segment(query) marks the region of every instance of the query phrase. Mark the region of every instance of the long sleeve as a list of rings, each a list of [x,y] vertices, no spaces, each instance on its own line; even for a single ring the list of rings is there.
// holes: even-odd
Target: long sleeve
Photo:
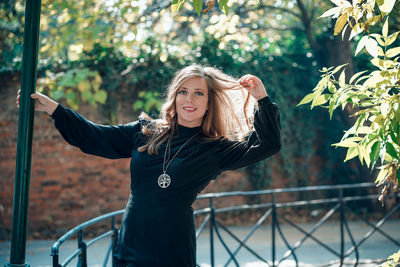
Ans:
[[[220,171],[231,169],[235,169],[246,166],[266,158],[278,152],[281,148],[280,123],[280,117],[278,107],[276,104],[272,103],[268,96],[258,100],[258,105],[259,107],[254,116],[254,130],[246,141],[233,141],[226,139],[221,140],[216,147],[213,155],[215,158]]]
[[[131,123],[113,126],[109,126],[96,124],[86,119],[76,112],[59,104],[58,106],[51,116],[53,119],[56,127],[66,141],[70,144],[79,148],[84,152],[90,154],[111,159],[131,157],[131,151],[135,145],[135,138],[138,132],[140,132],[141,126],[139,121]]]

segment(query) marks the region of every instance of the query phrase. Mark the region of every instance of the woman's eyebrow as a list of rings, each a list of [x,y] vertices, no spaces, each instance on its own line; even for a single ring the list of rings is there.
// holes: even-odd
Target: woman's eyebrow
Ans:
[[[194,90],[199,90],[204,91],[204,89],[202,88],[194,88]],[[187,90],[189,89],[185,87],[181,87],[181,89],[185,89]]]

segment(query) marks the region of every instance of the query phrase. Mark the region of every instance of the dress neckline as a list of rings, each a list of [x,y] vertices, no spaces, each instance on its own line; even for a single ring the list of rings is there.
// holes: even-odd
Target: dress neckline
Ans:
[[[180,135],[192,135],[197,133],[201,131],[201,126],[192,127],[188,127],[178,124],[177,130],[177,134]]]

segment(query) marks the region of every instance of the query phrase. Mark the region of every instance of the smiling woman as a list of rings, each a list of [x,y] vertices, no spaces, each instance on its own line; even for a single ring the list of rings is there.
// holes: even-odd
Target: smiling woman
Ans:
[[[215,68],[193,65],[183,69],[177,73],[168,88],[168,96],[162,108],[160,118],[156,120],[141,118],[137,121],[122,125],[108,126],[92,123],[77,113],[39,93],[32,94],[32,98],[36,99],[36,110],[46,111],[54,119],[56,127],[67,142],[78,147],[85,153],[112,159],[123,158],[131,158],[131,192],[122,221],[115,253],[117,267],[173,267],[196,267],[196,243],[192,204],[201,190],[224,170],[240,168],[266,158],[278,152],[281,146],[279,113],[277,107],[269,98],[261,80],[249,73],[237,80]],[[254,115],[254,129],[246,140],[240,142],[237,137],[237,129],[245,128],[236,116],[235,108],[228,93],[229,89],[245,91],[244,111],[251,95],[258,103],[258,109]],[[19,105],[19,95],[16,101]]]
[[[207,85],[204,79],[200,77],[194,77],[187,80],[179,87],[176,99],[176,109],[178,120],[178,124],[188,127],[194,127],[201,126],[202,121],[207,111],[208,107],[208,90]]]

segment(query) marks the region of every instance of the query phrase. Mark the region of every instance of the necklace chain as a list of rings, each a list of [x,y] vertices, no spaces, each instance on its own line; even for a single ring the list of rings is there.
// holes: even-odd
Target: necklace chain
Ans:
[[[164,156],[163,167],[163,171],[164,175],[166,173],[168,168],[171,163],[182,149],[185,145],[191,141],[198,133],[196,133],[188,140],[183,144],[175,154],[172,159],[171,159],[167,165],[166,164],[170,157],[170,153],[171,145],[172,138],[169,138],[166,148]],[[166,159],[167,149],[168,151],[168,159]]]

